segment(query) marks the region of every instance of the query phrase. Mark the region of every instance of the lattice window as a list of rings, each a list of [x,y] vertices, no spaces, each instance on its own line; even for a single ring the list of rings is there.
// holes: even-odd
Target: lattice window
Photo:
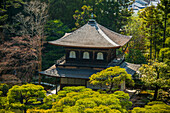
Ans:
[[[76,52],[74,51],[70,51],[69,58],[76,58]]]
[[[103,60],[104,58],[103,57],[103,53],[99,52],[98,54],[97,52],[97,60]]]
[[[84,52],[83,55],[83,59],[90,59],[89,52]]]

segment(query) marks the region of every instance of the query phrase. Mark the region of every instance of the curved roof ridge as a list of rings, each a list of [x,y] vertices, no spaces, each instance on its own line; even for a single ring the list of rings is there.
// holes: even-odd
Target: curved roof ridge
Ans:
[[[120,34],[109,29],[99,24],[98,24],[102,31],[114,42],[115,42],[121,46],[125,45],[132,37],[133,36],[128,36]]]
[[[99,25],[103,27],[111,32],[112,32],[117,35],[120,36],[122,36],[126,38],[131,37],[133,36],[129,36],[123,35],[121,34],[111,30],[99,24]]]
[[[112,31],[99,24],[97,22],[94,24],[88,23],[79,28],[74,31],[70,33],[66,33],[62,38],[52,41],[49,41],[49,44],[60,46],[70,47],[74,47],[91,48],[118,48],[122,46],[127,43],[130,39],[130,37],[128,36],[122,35],[118,33]]]
[[[100,34],[110,43],[114,46],[120,46],[120,45],[114,42],[112,41],[114,40],[112,40],[102,31],[98,25],[97,24],[98,29],[97,29]]]
[[[72,32],[70,33],[65,33],[64,36],[59,39],[63,39],[72,34]]]

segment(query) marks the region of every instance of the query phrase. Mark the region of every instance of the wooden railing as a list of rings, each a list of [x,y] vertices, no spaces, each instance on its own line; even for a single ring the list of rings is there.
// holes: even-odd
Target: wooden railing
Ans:
[[[63,57],[62,57],[56,61],[56,63],[57,65],[63,62],[66,58],[64,55]]]

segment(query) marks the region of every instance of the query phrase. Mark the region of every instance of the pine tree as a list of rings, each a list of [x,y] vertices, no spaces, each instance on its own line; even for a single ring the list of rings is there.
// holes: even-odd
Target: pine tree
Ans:
[[[106,85],[110,87],[108,92],[110,92],[111,91],[113,87],[118,86],[125,81],[129,83],[133,84],[134,80],[133,82],[131,75],[126,72],[124,68],[120,68],[119,66],[114,66],[116,67],[110,67],[95,74],[91,75],[90,79],[90,83],[94,85],[101,84],[102,84]]]
[[[169,66],[168,68],[167,64],[160,62],[161,63],[155,62],[152,64],[150,64],[146,65],[148,64],[141,65],[143,66],[139,69],[142,77],[141,79],[145,84],[147,86],[151,86],[155,88],[155,91],[153,100],[156,100],[158,95],[158,90],[161,88],[165,87],[169,87],[170,86],[169,82],[170,84],[169,80],[170,81],[169,75],[170,71],[169,73]]]
[[[161,2],[162,3],[158,4],[158,8],[161,12],[162,14],[162,18],[164,26],[164,28],[163,33],[164,31],[163,36],[163,48],[167,47],[166,46],[166,44],[165,44],[167,32],[166,33],[167,27],[167,25],[170,23],[167,23],[168,18],[170,13],[170,1],[168,0],[161,0]],[[162,62],[164,58],[164,54],[162,54]]]

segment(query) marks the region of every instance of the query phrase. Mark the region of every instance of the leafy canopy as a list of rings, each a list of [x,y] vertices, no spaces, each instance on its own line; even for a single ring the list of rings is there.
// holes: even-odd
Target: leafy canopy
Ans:
[[[102,70],[102,71],[92,75],[90,78],[90,83],[94,85],[99,84],[103,84],[111,87],[109,88],[112,89],[113,85],[117,86],[124,81],[126,81],[132,84],[134,83],[130,74],[128,74],[124,68],[120,68],[119,66],[114,66],[116,67],[110,67],[104,70]]]
[[[143,65],[139,70],[142,76],[141,80],[148,86],[150,86],[154,87],[154,89],[155,91],[153,100],[156,100],[157,99],[158,91],[161,88],[165,88],[165,87],[169,88],[170,84],[170,67],[166,64],[162,62],[158,63],[160,62],[154,62],[153,64]]]
[[[68,27],[65,25],[59,20],[49,20],[45,26],[45,31],[47,36],[50,37],[55,37],[59,38],[65,34],[63,33],[69,32],[70,31]],[[55,40],[57,38],[53,39],[49,39],[51,40]]]
[[[38,103],[41,103],[36,99],[44,98],[46,96],[46,92],[42,86],[38,85],[31,84],[28,84],[20,86],[16,85],[14,86],[10,89],[9,90],[7,94],[7,98],[9,102],[11,107],[16,108],[24,108],[29,106],[27,105],[33,105],[34,103],[34,105]]]
[[[77,28],[78,26],[78,28],[82,26],[87,23],[90,18],[91,18],[91,14],[93,10],[90,6],[88,6],[84,5],[83,7],[82,5],[82,11],[76,10],[74,16],[73,14],[73,18],[76,20],[75,24]],[[94,18],[96,17],[95,13],[94,16],[93,14]]]
[[[169,66],[170,66],[170,37],[167,37],[165,42],[166,46],[165,48],[161,48],[160,52],[159,53],[159,57],[161,58],[165,58],[163,59],[165,63]]]
[[[129,101],[129,96],[128,94],[123,92],[124,91],[117,91],[112,94],[100,94],[99,92],[93,91],[91,90],[93,89],[86,88],[83,86],[80,86],[76,87],[64,87],[62,91],[59,91],[57,97],[55,97],[56,101],[56,102],[53,103],[52,109],[50,109],[50,112],[55,111],[55,112],[66,113],[87,113],[91,112],[95,113],[102,112],[111,113],[113,112],[118,113],[122,113],[127,112],[128,106],[129,108],[132,104],[133,103]],[[29,112],[34,111],[34,113],[39,112],[43,109],[39,110],[34,110],[30,109]],[[41,112],[49,111],[47,110],[45,110]],[[53,101],[52,99],[51,101]]]
[[[146,42],[145,35],[144,31],[142,29],[141,31],[142,22],[143,22],[141,18],[138,17],[140,16],[134,16],[130,17],[130,18],[126,26],[123,27],[125,31],[126,32],[121,32],[124,33],[126,35],[132,36],[132,37],[129,43],[128,47],[130,48],[130,47],[134,49],[141,50],[145,49]]]
[[[155,62],[152,64],[143,64],[141,68],[139,70],[142,76],[141,79],[147,86],[151,86],[155,87],[157,84],[159,87],[163,87],[168,86],[170,85],[169,82],[170,84],[169,80],[170,82],[169,73],[170,73],[167,64],[166,64],[162,62],[158,63],[160,62]]]
[[[133,108],[132,113],[169,113],[170,111],[170,106],[165,104],[166,103],[164,103],[160,101],[151,101],[153,102],[149,102],[147,105],[146,104],[144,108],[140,107],[137,107]]]
[[[140,50],[134,49],[129,49],[129,53],[126,53],[125,56],[125,60],[128,62],[138,64],[145,64],[146,62],[146,60],[144,56],[141,52]]]

